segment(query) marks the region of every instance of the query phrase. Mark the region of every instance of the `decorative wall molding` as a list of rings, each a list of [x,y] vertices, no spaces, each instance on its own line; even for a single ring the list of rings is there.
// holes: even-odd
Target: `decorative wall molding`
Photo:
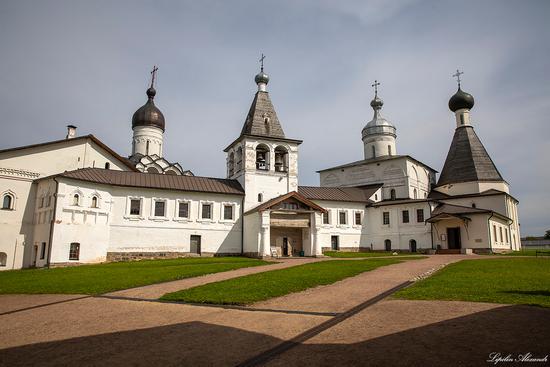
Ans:
[[[0,167],[0,174],[11,176],[23,177],[28,178],[35,179],[40,177],[40,173],[21,169],[17,169],[2,167]]]

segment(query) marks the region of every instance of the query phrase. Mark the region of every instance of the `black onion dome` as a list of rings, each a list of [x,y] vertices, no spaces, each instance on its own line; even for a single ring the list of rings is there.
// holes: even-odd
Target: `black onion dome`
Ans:
[[[463,91],[459,87],[458,91],[450,98],[448,105],[451,111],[454,112],[461,109],[471,109],[474,105],[474,99],[472,95]]]
[[[165,119],[162,113],[155,105],[153,99],[156,94],[156,90],[152,87],[147,90],[148,101],[133,114],[132,121],[132,128],[139,126],[148,126],[160,128],[164,133],[165,129]]]

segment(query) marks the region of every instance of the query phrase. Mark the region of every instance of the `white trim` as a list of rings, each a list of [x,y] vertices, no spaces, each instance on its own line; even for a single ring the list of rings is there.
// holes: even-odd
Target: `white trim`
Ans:
[[[192,204],[191,206],[192,201],[188,199],[176,199],[175,204],[176,202],[175,207],[173,221],[184,223],[191,221],[192,211]],[[179,214],[179,207],[180,203],[187,203],[188,207],[188,216],[186,217],[180,217]]]
[[[167,216],[168,210],[168,200],[169,199],[165,198],[152,197],[151,200],[151,208],[150,215],[148,219],[150,220],[157,221],[165,221],[169,219]],[[156,202],[164,202],[164,215],[162,216],[156,216],[155,213],[155,208]]]
[[[200,200],[199,203],[199,209],[197,217],[197,222],[202,222],[211,223],[215,222],[214,217],[215,213],[215,202],[207,200]],[[208,203],[211,207],[210,218],[204,218],[202,217],[203,211],[203,205],[204,205]]]
[[[353,224],[352,224],[354,228],[360,228],[363,226],[364,216],[364,211],[362,210],[353,210]],[[356,221],[356,214],[359,213],[360,215],[360,224],[357,224]]]
[[[11,197],[11,206],[10,208],[2,209],[0,210],[6,210],[15,211],[16,209],[17,196],[16,196],[15,192],[9,189],[2,192],[1,196],[1,200],[2,200],[1,204],[3,207],[3,202],[4,198],[6,195]]]
[[[124,219],[135,220],[144,220],[145,218],[143,214],[144,206],[144,197],[134,196],[128,196],[126,202],[126,207]],[[133,200],[139,200],[140,202],[140,210],[139,214],[130,214],[131,204],[132,199]]]
[[[237,220],[236,216],[237,212],[237,208],[236,203],[232,202],[222,202],[221,204],[220,217],[220,223],[233,223]],[[231,206],[232,208],[232,219],[226,219],[224,218],[225,212],[225,207],[227,206]]]

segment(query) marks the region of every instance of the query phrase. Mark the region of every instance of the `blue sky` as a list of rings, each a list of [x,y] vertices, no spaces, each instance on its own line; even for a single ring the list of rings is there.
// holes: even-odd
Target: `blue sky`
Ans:
[[[268,89],[287,137],[305,140],[300,151],[300,184],[318,185],[316,170],[362,158],[361,128],[371,119],[372,80],[381,80],[380,95],[385,101],[383,114],[398,127],[397,153],[410,155],[441,171],[454,131],[454,118],[446,103],[457,87],[452,75],[457,68],[464,70],[463,87],[477,99],[471,115],[477,132],[520,204],[521,234],[540,234],[550,227],[550,172],[547,161],[550,156],[550,41],[550,1],[540,1],[306,1],[0,1],[0,74],[1,148],[63,138],[68,122],[79,126],[79,134],[92,133],[124,156],[131,150],[131,116],[146,100],[145,93],[153,64],[159,65],[156,102],[166,117],[165,156],[199,175],[224,177],[226,161],[222,149],[238,136],[256,89],[253,78],[258,71],[259,54],[267,54],[265,68],[271,79]]]

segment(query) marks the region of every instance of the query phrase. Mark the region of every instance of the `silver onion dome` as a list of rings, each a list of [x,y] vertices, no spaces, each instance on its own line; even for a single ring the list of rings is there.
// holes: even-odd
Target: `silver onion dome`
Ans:
[[[263,84],[268,84],[269,80],[269,76],[265,73],[262,71],[256,75],[254,81],[255,79],[256,84],[265,83]]]
[[[369,136],[376,135],[390,135],[396,138],[396,129],[393,124],[381,115],[380,111],[383,105],[383,100],[379,98],[376,93],[374,98],[370,104],[374,111],[374,115],[372,120],[368,122],[362,131],[362,135],[363,139]]]

